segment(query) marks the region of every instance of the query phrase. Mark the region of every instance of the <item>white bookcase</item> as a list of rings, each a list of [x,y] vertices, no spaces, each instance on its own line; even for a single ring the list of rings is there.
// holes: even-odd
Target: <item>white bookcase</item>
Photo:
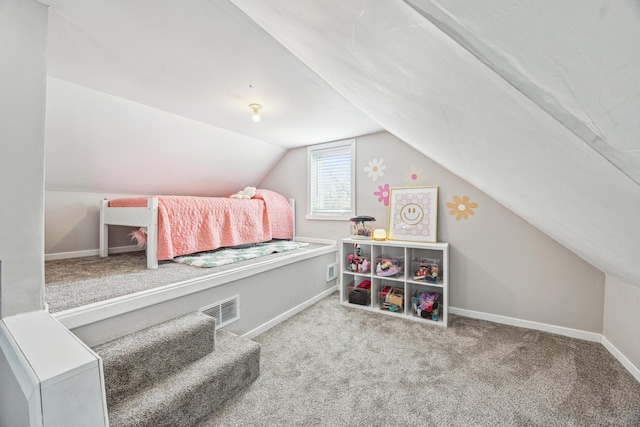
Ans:
[[[340,285],[341,303],[348,306],[446,327],[448,318],[448,243],[429,243],[389,240],[381,241],[347,238],[342,240],[340,245],[341,269]],[[437,293],[437,299],[433,300]]]

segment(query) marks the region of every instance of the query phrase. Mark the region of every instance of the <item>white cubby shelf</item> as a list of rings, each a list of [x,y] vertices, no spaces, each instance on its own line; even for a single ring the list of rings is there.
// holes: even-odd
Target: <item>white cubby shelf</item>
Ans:
[[[345,238],[340,243],[341,268],[340,281],[340,299],[342,305],[445,327],[448,320],[448,243],[440,242],[435,243],[389,240],[380,241]],[[437,295],[437,299],[430,301]]]

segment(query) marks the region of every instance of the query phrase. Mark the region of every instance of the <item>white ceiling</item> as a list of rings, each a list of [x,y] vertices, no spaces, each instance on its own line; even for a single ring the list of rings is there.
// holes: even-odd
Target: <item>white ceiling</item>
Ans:
[[[192,0],[179,2],[146,0],[52,0],[42,2],[50,5],[48,60],[48,74],[53,77],[80,85],[286,148],[341,139],[381,131],[381,127],[329,87],[324,81],[266,33],[229,1]],[[251,121],[250,103],[262,104],[262,121],[257,124]]]
[[[617,0],[613,2],[605,0],[536,0],[522,1],[484,0],[480,2],[453,0],[406,0],[413,7],[521,92],[640,184],[640,121],[636,118],[640,107],[640,3],[636,0]]]
[[[617,0],[614,9],[607,0],[548,2],[536,0],[487,1],[471,6],[464,0],[414,1],[412,5],[403,1],[283,0],[231,0],[351,102],[392,133],[473,184],[606,273],[640,285],[640,268],[636,259],[640,251],[640,187],[637,182],[638,125],[634,118],[640,99],[640,50],[640,13],[638,1]]]
[[[640,3],[635,0],[562,0],[484,0],[480,3],[461,0],[225,0],[168,2],[112,0],[51,0],[49,72],[50,76],[286,148],[350,137],[385,129],[479,188],[606,273],[640,285],[637,257],[640,252],[640,125],[635,117],[640,105]],[[249,102],[264,104],[263,121],[256,126],[250,120]]]

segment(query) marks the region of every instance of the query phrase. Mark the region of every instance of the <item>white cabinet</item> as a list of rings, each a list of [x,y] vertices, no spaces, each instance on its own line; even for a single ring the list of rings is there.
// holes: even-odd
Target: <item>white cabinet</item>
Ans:
[[[427,243],[404,241],[380,241],[346,238],[341,241],[340,249],[341,263],[341,303],[348,306],[437,325],[447,326],[448,314],[448,243]]]

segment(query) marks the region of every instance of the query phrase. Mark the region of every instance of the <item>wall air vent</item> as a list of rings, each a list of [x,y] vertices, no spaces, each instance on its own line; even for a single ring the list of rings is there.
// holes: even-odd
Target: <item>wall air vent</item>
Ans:
[[[239,300],[239,295],[227,299],[205,307],[199,309],[198,311],[209,316],[216,318],[216,330],[236,321],[240,319]]]
[[[326,281],[328,282],[332,280],[336,279],[337,275],[338,268],[338,264],[334,262],[334,264],[327,265],[326,276]]]

